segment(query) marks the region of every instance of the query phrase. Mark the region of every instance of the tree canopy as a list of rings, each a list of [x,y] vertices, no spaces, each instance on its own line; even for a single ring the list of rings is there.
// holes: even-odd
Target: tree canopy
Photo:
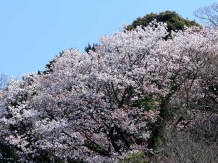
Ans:
[[[176,12],[167,11],[159,14],[148,14],[143,18],[139,18],[122,31],[118,31],[111,35],[102,36],[99,44],[88,45],[85,49],[86,52],[82,53],[75,49],[64,50],[46,66],[46,70],[37,74],[25,74],[21,80],[10,80],[5,89],[0,91],[0,162],[16,162],[20,163],[27,162],[35,163],[42,162],[54,162],[65,163],[79,162],[84,163],[103,162],[107,163],[140,162],[144,163],[157,161],[166,163],[203,162],[218,162],[217,150],[218,128],[218,76],[218,31],[211,28],[201,28],[196,22],[181,18]],[[0,82],[5,80],[4,75]],[[171,38],[165,39],[170,34]]]
[[[138,18],[135,20],[134,20],[132,24],[127,26],[126,29],[129,30],[135,29],[137,26],[141,26],[145,27],[149,25],[149,23],[153,21],[155,19],[159,22],[163,22],[167,23],[167,31],[170,33],[171,30],[176,31],[174,30],[179,30],[184,29],[184,26],[190,27],[192,26],[196,26],[200,27],[200,25],[193,20],[193,21],[186,19],[182,18],[179,14],[174,11],[168,11],[168,10],[164,12],[159,13],[161,14],[151,13],[146,15],[142,18]],[[84,48],[85,52],[89,52],[89,50],[93,50],[93,52],[98,45],[98,44],[93,43],[93,45],[89,44]]]
[[[88,53],[90,50],[93,51],[97,50],[96,49],[99,45],[95,43],[91,44],[93,45],[89,44],[84,48],[84,51]]]
[[[140,25],[145,27],[149,25],[149,23],[155,19],[158,21],[167,23],[168,31],[169,33],[172,30],[180,30],[184,28],[184,25],[188,27],[195,26],[200,26],[199,24],[194,21],[193,21],[186,19],[182,18],[179,14],[173,11],[168,11],[167,9],[167,11],[159,13],[160,14],[152,13],[148,14],[141,18],[137,18],[136,21],[135,19],[131,25],[127,26],[127,30],[135,29],[136,27]]]
[[[218,65],[217,58],[218,44],[218,31],[211,29],[201,29],[197,27],[186,28],[182,31],[171,32],[172,39],[162,39],[168,35],[166,23],[151,21],[148,26],[125,31],[119,31],[110,36],[104,36],[100,38],[100,44],[95,50],[88,53],[82,53],[75,49],[65,50],[60,56],[56,56],[49,66],[49,70],[44,73],[25,75],[22,80],[11,80],[6,89],[0,95],[0,148],[1,152],[0,161],[29,162],[35,163],[44,161],[49,162],[95,162],[116,163],[131,159],[138,161],[138,157],[144,159],[146,153],[154,151],[163,128],[172,127],[169,133],[182,132],[181,136],[188,133],[191,138],[187,145],[182,141],[184,137],[178,137],[179,142],[175,140],[171,141],[174,135],[167,137],[170,143],[166,143],[161,151],[165,151],[162,157],[169,162],[196,162],[196,159],[204,159],[204,162],[211,162],[212,157],[217,162],[217,145],[215,147],[217,132],[207,132],[216,130],[216,125],[208,129],[211,124],[216,124],[218,101],[218,94],[209,86],[217,84]],[[208,113],[215,116],[202,124],[205,133],[199,139],[199,129],[196,116],[197,111]],[[205,154],[200,153],[194,154],[192,148],[204,147]],[[4,152],[6,146],[14,152]],[[172,144],[172,142],[181,144]],[[170,125],[166,124],[170,121]]]

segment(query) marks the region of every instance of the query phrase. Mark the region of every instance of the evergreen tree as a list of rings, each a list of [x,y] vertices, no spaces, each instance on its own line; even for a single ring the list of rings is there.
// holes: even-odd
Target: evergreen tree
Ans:
[[[148,26],[149,23],[155,19],[158,21],[167,23],[168,31],[169,33],[172,30],[182,30],[184,27],[184,25],[188,27],[195,26],[200,26],[199,24],[194,21],[193,21],[186,19],[182,18],[179,14],[173,11],[168,11],[162,12],[159,14],[154,13],[148,14],[141,18],[136,18],[138,19],[134,20],[132,24],[126,27],[128,28],[125,29],[130,30],[135,29],[136,27],[141,25],[142,26]]]
[[[88,44],[84,49],[86,53],[87,51],[87,54],[90,50],[95,51],[97,49],[95,48],[99,46],[99,45],[95,43],[92,44],[94,45]]]

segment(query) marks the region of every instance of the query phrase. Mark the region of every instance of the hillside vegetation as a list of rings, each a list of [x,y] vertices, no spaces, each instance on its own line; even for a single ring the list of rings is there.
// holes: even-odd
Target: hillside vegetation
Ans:
[[[82,162],[93,163],[99,162],[110,163],[141,163],[151,162],[178,163],[214,163],[218,162],[218,141],[218,81],[217,77],[218,71],[218,31],[214,29],[206,29],[193,26],[182,30],[170,31],[170,37],[166,38],[169,34],[168,24],[154,20],[145,27],[138,27],[128,30],[119,31],[110,36],[101,36],[99,45],[93,50],[83,53],[73,49],[65,50],[48,64],[46,70],[37,74],[24,75],[22,80],[10,80],[6,89],[0,92],[0,162],[18,162],[45,163],[49,162],[68,163]]]

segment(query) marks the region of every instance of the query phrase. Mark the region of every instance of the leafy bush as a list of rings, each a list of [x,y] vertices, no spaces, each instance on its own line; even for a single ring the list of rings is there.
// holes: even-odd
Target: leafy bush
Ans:
[[[148,163],[149,161],[145,156],[143,152],[137,152],[129,154],[126,158],[125,158],[120,161],[120,163]]]

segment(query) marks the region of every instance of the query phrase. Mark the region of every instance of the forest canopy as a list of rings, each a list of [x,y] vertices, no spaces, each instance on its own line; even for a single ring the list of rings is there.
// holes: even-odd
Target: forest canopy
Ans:
[[[214,29],[206,29],[195,26],[188,27],[181,30],[171,30],[171,38],[165,39],[169,34],[169,28],[179,27],[160,22],[156,19],[150,22],[145,26],[137,26],[130,30],[118,31],[109,36],[101,36],[99,45],[87,52],[82,53],[75,49],[64,50],[60,56],[56,56],[49,64],[44,72],[36,74],[26,74],[22,80],[10,80],[6,89],[0,92],[0,162],[29,162],[33,163],[44,162],[84,162],[91,163],[95,162],[116,163],[139,161],[144,162],[152,161],[169,163],[200,162],[217,162],[218,119],[217,115],[218,101],[218,59],[218,31]],[[175,14],[168,11],[164,15],[171,14]]]
[[[174,11],[168,11],[167,9],[167,11],[159,13],[160,14],[154,13],[152,13],[148,14],[141,18],[140,17],[135,20],[134,20],[132,24],[127,26],[127,30],[135,29],[137,26],[141,26],[140,25],[145,27],[149,25],[149,23],[155,19],[160,22],[164,22],[167,23],[168,31],[169,33],[172,29],[174,31],[176,30],[180,30],[184,29],[184,26],[190,27],[192,26],[196,26],[200,27],[201,26],[197,23],[195,21],[182,18],[179,14]]]

